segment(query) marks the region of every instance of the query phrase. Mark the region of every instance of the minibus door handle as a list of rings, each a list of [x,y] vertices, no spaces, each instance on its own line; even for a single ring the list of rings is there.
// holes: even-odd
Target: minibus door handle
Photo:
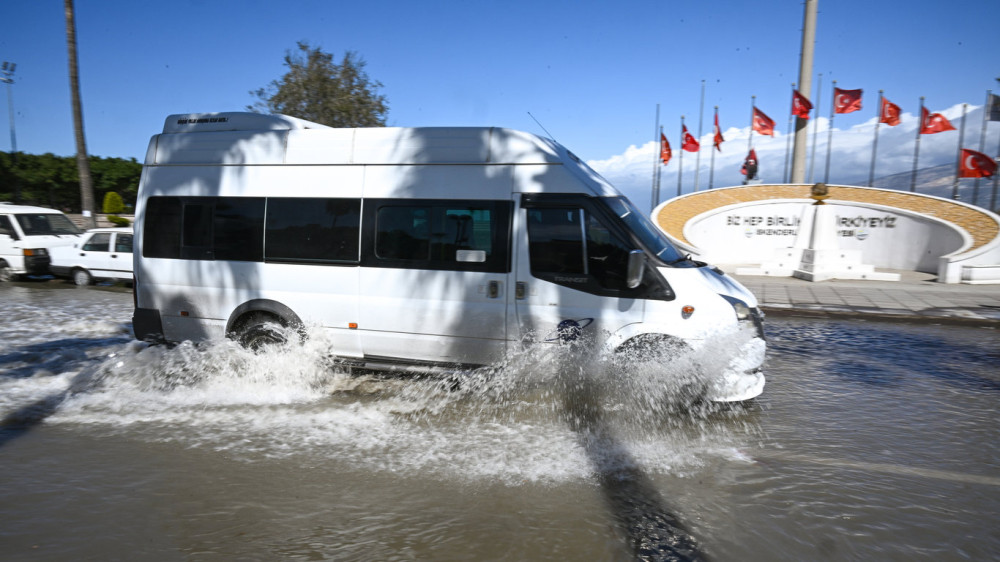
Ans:
[[[518,281],[520,282],[516,282],[515,295],[516,299],[522,300],[526,298],[527,290],[527,283]]]
[[[488,287],[488,298],[498,298],[500,294],[500,283],[494,280],[489,282]]]

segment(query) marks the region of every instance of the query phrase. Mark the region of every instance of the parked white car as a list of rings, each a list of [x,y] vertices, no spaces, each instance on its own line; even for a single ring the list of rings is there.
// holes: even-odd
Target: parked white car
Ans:
[[[16,205],[0,202],[0,281],[14,281],[23,276],[40,276],[49,274],[49,251],[56,247],[73,245],[80,242],[82,231],[78,228],[60,211],[41,207]]]
[[[70,246],[54,248],[50,250],[51,262],[49,268],[54,276],[72,279],[76,285],[89,285],[96,279],[119,280],[131,280],[133,269],[133,228],[99,228],[87,231],[79,241]]]

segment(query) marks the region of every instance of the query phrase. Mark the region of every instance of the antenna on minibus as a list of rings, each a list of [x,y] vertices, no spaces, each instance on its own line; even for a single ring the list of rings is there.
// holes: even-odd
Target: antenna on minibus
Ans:
[[[530,111],[527,111],[528,114],[549,137],[550,138],[554,141],[558,142],[550,132],[532,115]]]

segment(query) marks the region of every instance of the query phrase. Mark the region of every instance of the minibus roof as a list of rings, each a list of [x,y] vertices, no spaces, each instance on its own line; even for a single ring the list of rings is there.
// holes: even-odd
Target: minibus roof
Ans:
[[[387,165],[430,164],[562,164],[577,158],[556,142],[520,131],[494,127],[432,127],[410,128],[381,127],[363,128],[333,128],[288,116],[231,112],[220,113],[177,114],[167,117],[162,134],[153,136],[146,159],[146,165],[210,164],[236,165],[245,164]]]

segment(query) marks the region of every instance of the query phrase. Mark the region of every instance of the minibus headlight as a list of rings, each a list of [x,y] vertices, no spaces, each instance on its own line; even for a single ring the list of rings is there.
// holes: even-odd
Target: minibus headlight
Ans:
[[[27,257],[32,256],[47,256],[48,254],[46,248],[31,249],[23,249],[23,255]]]
[[[752,312],[749,306],[741,300],[725,295],[719,295],[732,305],[739,321],[748,321],[752,319]]]

